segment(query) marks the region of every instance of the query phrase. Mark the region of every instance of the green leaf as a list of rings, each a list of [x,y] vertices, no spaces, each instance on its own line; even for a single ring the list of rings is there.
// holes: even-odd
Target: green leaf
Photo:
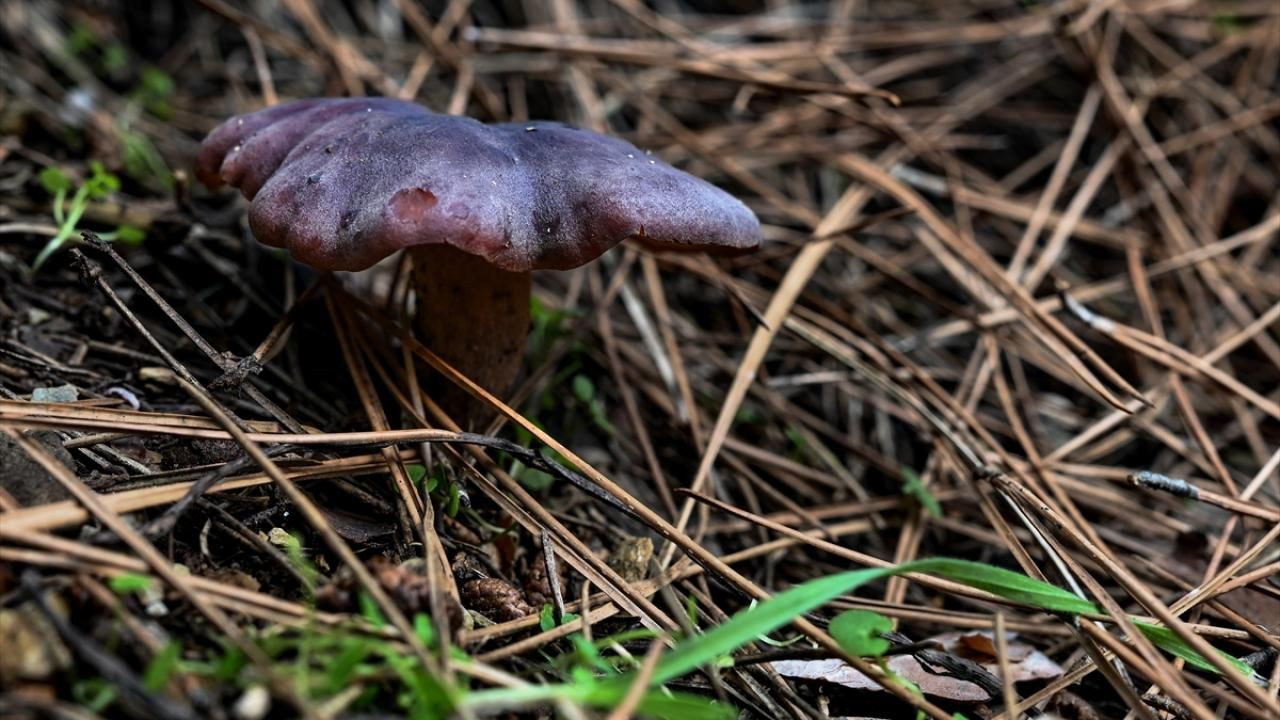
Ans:
[[[1219,670],[1215,667],[1197,651],[1167,627],[1133,620],[1135,627],[1155,645],[1174,656],[1182,659],[1196,668],[1217,674],[1221,674]],[[1251,667],[1237,658],[1219,651],[1219,655],[1246,678],[1252,678],[1255,673]]]
[[[44,189],[50,194],[55,194],[59,192],[66,192],[70,190],[72,186],[72,182],[69,176],[60,168],[53,166],[49,166],[41,170],[39,174],[39,179]]]
[[[625,695],[630,685],[616,681],[602,682],[591,682],[568,684],[549,684],[512,688],[473,691],[465,696],[463,704],[481,714],[485,711],[510,711],[532,705],[566,701],[594,708],[609,709],[615,708]],[[638,716],[676,720],[730,720],[738,715],[735,709],[700,696],[679,692],[652,691],[644,694],[638,708]]]
[[[170,640],[151,660],[143,672],[142,681],[145,688],[152,692],[158,692],[167,685],[175,670],[183,648],[178,642]]]
[[[550,603],[544,603],[539,613],[539,626],[542,632],[547,632],[556,627],[554,616],[554,609]]]
[[[376,628],[381,628],[386,627],[387,621],[380,608],[372,596],[367,592],[362,590],[358,595],[358,599],[361,615],[372,625]]]
[[[145,241],[146,235],[145,231],[137,227],[125,225],[122,225],[117,228],[116,234],[116,242],[131,246],[139,246]]]
[[[326,673],[327,690],[331,693],[341,692],[350,682],[356,669],[363,662],[375,651],[374,643],[369,640],[355,635],[344,638],[345,644],[335,657],[329,661]]]
[[[939,575],[1042,609],[1065,612],[1098,612],[1094,605],[1061,588],[1001,568],[968,561],[948,559],[926,559],[895,567],[858,570],[816,579],[792,588],[737,614],[701,636],[687,640],[665,657],[654,674],[654,683],[663,683],[692,671],[738,649],[758,636],[772,632],[794,618],[862,585],[887,576],[909,572],[927,572]]]
[[[799,427],[793,424],[789,424],[784,432],[792,445],[792,454],[800,454],[804,452],[808,445],[807,437]]]
[[[941,507],[936,498],[924,483],[919,475],[911,468],[904,466],[899,469],[903,481],[902,490],[904,494],[913,497],[932,517],[942,517]]]
[[[405,469],[412,483],[416,486],[421,487],[423,479],[426,475],[426,466],[419,464],[410,464],[405,466]]]
[[[436,646],[437,632],[428,615],[419,612],[414,615],[413,619],[414,631],[425,646],[430,647]]]
[[[92,713],[101,713],[110,707],[118,697],[118,693],[115,688],[104,679],[99,677],[92,677],[76,682],[72,687],[72,696],[80,707]]]
[[[671,718],[675,720],[731,720],[739,715],[734,708],[698,695],[674,692],[670,693],[651,691],[643,696],[637,709],[640,716]]]
[[[406,697],[409,718],[431,720],[452,716],[456,704],[448,688],[440,683],[438,679],[421,667],[416,658],[409,657],[399,652],[388,644],[383,644],[380,649],[387,663],[399,677],[408,692]]]
[[[813,580],[789,589],[734,615],[727,621],[701,635],[686,639],[661,660],[651,679],[653,685],[663,684],[728,655],[759,636],[769,633],[838,596],[855,590],[862,585],[892,575],[914,572],[924,572],[939,575],[1011,600],[1046,610],[1068,613],[1097,613],[1099,608],[1062,588],[998,567],[962,560],[939,558],[920,560],[895,567],[856,570]],[[1189,648],[1182,648],[1167,636],[1172,634],[1160,627],[1154,631],[1158,637],[1163,629],[1166,637],[1152,640],[1172,653],[1204,667],[1209,665]],[[635,678],[633,673],[600,684],[595,692],[605,695],[624,692]],[[858,629],[857,642],[867,638],[871,632]],[[1243,666],[1238,660],[1232,659],[1234,666]],[[833,634],[841,629],[833,625]]]
[[[515,464],[517,472],[513,472],[523,486],[535,492],[540,492],[550,489],[555,483],[555,477],[546,472],[529,467],[517,461]]]
[[[432,493],[439,487],[441,483],[446,481],[444,467],[439,465],[426,477],[424,489],[428,493]]]
[[[816,608],[840,595],[847,593],[866,583],[893,574],[894,568],[873,568],[842,573],[810,581],[792,588],[735,615],[725,622],[702,635],[685,641],[662,659],[653,676],[653,683],[663,683],[681,676],[736,650],[760,635],[770,633],[800,615]]]
[[[593,383],[587,375],[579,374],[574,376],[572,382],[572,386],[574,394],[579,400],[585,403],[590,403],[595,396],[595,388]]]
[[[109,587],[115,592],[119,594],[127,594],[144,591],[149,589],[153,586],[154,580],[150,576],[134,573],[123,573],[113,577],[109,581]]]
[[[117,176],[105,170],[101,162],[95,160],[90,162],[92,174],[86,181],[84,187],[91,199],[101,199],[120,189],[120,181]]]
[[[893,620],[883,615],[869,610],[853,609],[841,613],[831,620],[828,631],[847,653],[860,657],[881,657],[888,651],[890,643],[880,635],[893,629]]]
[[[218,660],[213,671],[213,677],[222,682],[229,682],[235,679],[248,663],[248,658],[240,648],[226,643],[223,647],[223,654]]]
[[[128,52],[122,44],[118,43],[112,43],[103,50],[102,59],[103,68],[109,72],[113,72],[121,69],[127,64],[128,58]]]
[[[685,610],[689,627],[697,627],[699,623],[699,609],[697,597],[691,594],[685,597]]]
[[[925,572],[940,575],[972,587],[988,591],[1007,599],[1049,611],[1079,614],[1100,612],[1096,605],[1062,588],[1006,569],[971,561],[945,558],[919,560],[902,567],[902,571]]]
[[[151,660],[144,670],[141,680],[144,687],[151,692],[159,692],[170,682],[178,668],[182,652],[182,644],[170,639]]]
[[[91,28],[85,23],[81,22],[77,22],[73,27],[66,39],[66,50],[74,56],[90,49],[96,45],[97,40]]]
[[[161,99],[172,95],[175,89],[175,84],[173,78],[165,72],[153,66],[147,66],[142,71],[137,90],[150,98]]]
[[[452,517],[456,517],[461,504],[461,489],[457,483],[450,483],[448,489],[449,494],[448,501],[446,508],[446,514]]]
[[[172,174],[156,147],[144,134],[132,130],[122,123],[117,123],[116,132],[122,149],[121,162],[125,174],[141,183],[167,190],[171,188],[173,183]],[[164,113],[154,113],[160,116]]]

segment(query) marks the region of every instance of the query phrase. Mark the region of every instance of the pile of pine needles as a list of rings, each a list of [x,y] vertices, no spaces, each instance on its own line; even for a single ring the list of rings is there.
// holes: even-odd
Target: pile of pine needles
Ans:
[[[0,710],[0,717],[340,717],[541,716],[950,717],[1280,718],[1280,95],[1280,8],[1274,1],[768,2],[247,0],[22,2],[0,7]],[[421,388],[438,360],[409,334],[414,303],[397,280],[404,263],[355,279],[315,274],[254,243],[238,196],[191,187],[190,160],[202,135],[231,114],[315,95],[387,95],[487,121],[558,120],[619,135],[740,196],[763,221],[765,246],[742,258],[655,255],[626,245],[580,271],[537,275],[526,370],[488,428],[459,428]],[[985,564],[912,564],[910,575],[840,574],[946,556]]]

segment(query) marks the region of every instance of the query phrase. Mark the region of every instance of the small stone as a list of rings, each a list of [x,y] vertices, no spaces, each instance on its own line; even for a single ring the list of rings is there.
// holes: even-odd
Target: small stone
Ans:
[[[296,544],[296,539],[287,531],[279,527],[272,527],[268,534],[268,541],[272,544],[283,548]]]
[[[649,566],[654,550],[653,541],[647,537],[630,537],[618,544],[609,556],[608,565],[630,584],[644,579],[648,574]]]
[[[266,716],[271,707],[271,698],[269,693],[263,685],[253,685],[247,688],[244,692],[235,702],[232,709],[233,716],[238,720],[260,720]]]
[[[60,386],[36,388],[32,391],[31,401],[35,403],[68,403],[75,402],[78,398],[78,391],[76,387],[70,384],[65,384]]]
[[[0,610],[0,667],[0,686],[11,687],[17,682],[43,680],[69,668],[72,660],[70,653],[53,626],[32,601],[28,600],[16,607]],[[65,617],[68,613],[65,604],[59,596],[48,593],[45,599],[56,613]]]

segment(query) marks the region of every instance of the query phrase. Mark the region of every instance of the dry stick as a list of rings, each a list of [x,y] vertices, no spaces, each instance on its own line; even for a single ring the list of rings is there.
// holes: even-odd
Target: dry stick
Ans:
[[[964,408],[971,414],[975,411],[992,377],[999,377],[993,370],[991,356],[980,354],[976,348],[971,356],[956,395],[964,398]],[[917,503],[917,507],[906,516],[893,559],[896,565],[916,559],[928,524],[932,519],[922,504]],[[945,472],[948,461],[955,464],[948,452],[947,440],[939,436],[932,438],[934,447],[920,476],[920,480],[928,490],[932,484],[936,486],[935,478]],[[899,576],[894,576],[886,583],[885,600],[891,602],[904,602],[909,585],[909,581]],[[1007,535],[1006,542],[1021,563],[1025,554],[1010,531]],[[1005,535],[1003,526],[997,525],[998,532]]]
[[[460,73],[465,61],[463,54],[454,43],[450,42],[445,33],[439,32],[441,26],[433,26],[432,21],[419,4],[413,0],[394,0],[405,21],[430,51],[430,57],[441,59],[456,72]],[[496,119],[504,115],[503,99],[482,83],[473,83],[471,91],[490,116]]]
[[[505,494],[477,470],[459,459],[459,463],[494,500],[531,532],[539,532],[545,528],[553,528],[565,550],[566,557],[579,572],[605,589],[615,601],[655,629],[674,626],[670,620],[645,599],[634,601],[629,597],[626,583],[525,490],[522,486],[502,470],[478,449],[472,449],[473,455],[491,471],[505,490]],[[498,441],[526,464],[568,481],[591,496],[627,513],[631,513],[629,508],[597,485],[568,470],[555,461],[507,441]],[[404,397],[379,365],[375,365],[388,387],[403,407],[424,425],[428,421],[414,410],[414,404]],[[431,411],[444,425],[457,427],[426,395],[416,400],[425,400]],[[509,499],[507,495],[518,497],[519,504]]]
[[[621,511],[634,515],[634,510],[594,483],[534,450],[504,439],[483,435],[431,429],[396,430],[322,434],[318,433],[298,435],[286,433],[243,433],[252,442],[306,445],[347,445],[379,447],[396,444],[438,442],[483,446],[508,453],[527,465],[570,483],[595,498]],[[8,411],[0,406],[0,425],[13,424],[41,427],[99,427],[106,421],[98,420],[59,420],[57,416],[37,415]],[[136,432],[194,438],[221,439],[233,439],[232,435],[224,431],[197,427],[171,426],[139,426]],[[334,441],[326,444],[325,439]]]
[[[676,544],[697,562],[756,599],[765,599],[769,595],[749,579],[730,567],[584,461],[553,437],[447,364],[403,329],[395,325],[358,299],[350,298],[362,313],[393,335],[436,370],[480,401],[489,405],[518,424],[564,457],[666,539]],[[869,677],[875,679],[896,696],[933,717],[946,720],[949,716],[940,709],[885,678],[879,670],[859,658],[849,656],[824,630],[799,617],[793,623],[817,643],[837,653]],[[513,483],[504,486],[519,496],[527,496],[522,487]],[[663,618],[662,613],[650,605],[650,613]],[[531,497],[524,501],[533,503],[535,513],[540,507]],[[610,570],[608,576],[617,576]]]
[[[678,494],[728,513],[814,548],[819,549],[846,560],[870,567],[883,568],[894,567],[893,563],[859,552],[770,520],[710,496],[679,488]],[[1006,605],[1015,604],[999,596],[956,582],[921,573],[908,573],[903,576],[926,586],[979,601]]]
[[[1213,578],[1196,587],[1170,606],[1171,613],[1181,614],[1191,607],[1211,597],[1217,589],[1238,573],[1250,562],[1257,557],[1274,542],[1280,539],[1280,523],[1277,523],[1261,538],[1250,547],[1242,552],[1234,561],[1224,568]]]
[[[1099,357],[1095,352],[1051,315],[1041,311],[1022,287],[1009,281],[983,249],[971,239],[960,236],[916,193],[872,162],[856,156],[844,156],[838,159],[840,166],[868,182],[872,183],[904,205],[912,208],[929,229],[944,241],[949,249],[964,257],[969,267],[976,271],[1013,306],[1019,309],[1026,321],[1026,327],[1050,348],[1066,356],[1062,358],[1081,380],[1088,385],[1103,399],[1117,409],[1124,409],[1124,404],[1102,384],[1086,366],[1077,359],[1077,354],[1114,385],[1134,399],[1144,400],[1142,394]]]
[[[353,572],[364,590],[369,593],[392,624],[396,627],[427,670],[439,676],[440,670],[435,658],[428,650],[398,606],[393,602],[367,568],[344,541],[328,523],[314,502],[302,492],[256,444],[199,388],[180,379],[179,384],[252,457],[308,522],[321,536],[327,545]]]
[[[555,557],[554,546],[550,533],[544,527],[539,534],[544,569],[548,585],[551,590],[553,602],[554,618],[558,625],[562,622],[566,611],[562,591],[560,577]]]
[[[318,717],[306,701],[297,695],[291,685],[273,669],[271,659],[249,640],[233,622],[218,608],[211,604],[191,586],[189,579],[177,573],[168,559],[102,502],[101,498],[38,443],[30,440],[24,433],[0,425],[0,432],[8,436],[82,504],[91,515],[105,526],[140,556],[150,570],[181,594],[247,657],[265,677],[274,690],[308,718]]]
[[[1280,652],[1280,635],[1274,634],[1223,604],[1215,598],[1227,589],[1220,585],[1215,592],[1214,599],[1207,599],[1203,602],[1220,616],[1230,622],[1234,623],[1244,629],[1235,632],[1242,633],[1242,640],[1252,638]],[[1185,593],[1193,589],[1190,584],[1151,559],[1143,559],[1143,564],[1149,572],[1165,581],[1178,590]],[[1262,578],[1241,576],[1240,580],[1247,579],[1254,582]]]
[[[1280,453],[1280,448],[1279,447],[1263,465],[1255,476],[1240,494],[1240,500],[1249,501],[1262,487],[1263,483],[1270,477],[1277,485],[1277,490],[1280,490]]]
[[[1171,477],[1151,471],[1141,471],[1129,474],[1126,478],[1133,486],[1166,492],[1173,495],[1217,506],[1238,514],[1259,518],[1274,523],[1280,523],[1280,509],[1269,508],[1204,489],[1184,479]]]
[[[1280,707],[1248,679],[1239,675],[1237,670],[1218,655],[1215,649],[1199,636],[1191,631],[1154,593],[1125,569],[1111,561],[1108,556],[1083,538],[1073,536],[1071,540],[1096,562],[1102,565],[1121,586],[1156,618],[1215,667],[1229,684],[1260,707],[1280,715]],[[1056,527],[1064,527],[1067,523],[1054,510],[1041,502],[1020,485],[1001,472],[992,472],[984,478],[1042,516]],[[1267,534],[1273,540],[1280,535],[1280,524]]]
[[[377,628],[367,624],[352,626],[351,621],[363,622],[363,618],[318,611],[313,608],[282,600],[261,592],[251,591],[197,576],[185,578],[197,592],[206,594],[212,602],[268,622],[300,628],[310,627],[314,631],[316,622],[335,627],[342,626],[382,640],[396,641],[399,633],[392,627]],[[145,563],[132,557],[87,546],[52,535],[16,535],[0,530],[0,535],[36,546],[55,548],[57,552],[43,553],[0,546],[0,559],[113,577],[125,573],[142,574],[148,569]],[[495,668],[481,664],[472,659],[463,660],[455,659],[457,669],[470,676],[493,685],[516,686],[528,684]],[[67,559],[78,555],[87,559],[75,561]]]
[[[842,84],[797,79],[779,73],[757,72],[744,68],[729,67],[703,60],[680,58],[667,43],[637,43],[633,41],[596,40],[585,38],[574,38],[572,43],[566,44],[564,35],[556,33],[490,28],[475,28],[468,31],[467,39],[477,42],[529,47],[556,52],[570,56],[584,56],[642,65],[657,65],[688,74],[703,75],[736,83],[750,84],[783,92],[803,94],[826,94],[835,96],[856,98],[871,97],[892,101],[897,99],[892,93],[876,89],[855,89]]]
[[[674,501],[671,496],[670,483],[655,450],[648,428],[642,419],[640,409],[630,382],[623,372],[624,365],[619,356],[617,342],[608,313],[598,313],[597,318],[598,330],[609,366],[617,384],[617,389],[622,399],[627,418],[635,435],[635,442],[639,445],[650,475],[665,509],[672,518],[676,513]]]
[[[1152,278],[1168,274],[1211,258],[1226,254],[1245,246],[1258,245],[1270,239],[1280,227],[1280,212],[1270,215],[1252,227],[1211,244],[1184,251],[1146,267],[1147,276]],[[947,322],[932,328],[920,341],[926,343],[936,343],[978,329],[991,328],[1017,319],[1020,314],[1013,308],[1002,308],[981,313],[976,320],[960,319]],[[1103,298],[1127,289],[1129,285],[1127,279],[1122,276],[1093,283],[1074,289],[1071,294],[1083,303]],[[1055,295],[1036,300],[1037,307],[1046,312],[1051,312],[1062,308],[1061,298]]]
[[[418,533],[423,539],[428,576],[432,582],[429,592],[431,618],[440,637],[452,637],[448,625],[448,611],[445,601],[446,595],[454,607],[461,607],[461,600],[456,580],[452,572],[447,553],[436,527],[436,509],[429,497],[420,497],[410,488],[405,491],[412,493],[413,501],[421,503]],[[361,329],[353,316],[344,306],[341,316],[353,337],[363,337],[364,362],[353,365],[363,376],[367,376],[367,368],[370,363],[387,388],[391,390],[398,402],[405,406],[424,426],[420,384],[412,355],[402,350],[409,391],[415,394],[408,404],[387,370],[379,360],[377,351],[386,346],[377,343],[375,338],[360,334]],[[420,443],[419,459],[429,468],[434,461],[431,451],[433,443]],[[448,668],[454,659],[446,653],[441,654],[442,667]],[[389,365],[393,364],[393,359],[385,356],[384,361]],[[450,452],[457,453],[453,447],[446,446]],[[399,457],[402,464],[405,460],[402,453]],[[331,298],[326,296],[332,308]]]
[[[415,534],[421,539],[428,577],[431,581],[427,603],[432,612],[429,619],[438,638],[442,638],[439,648],[439,667],[447,683],[453,682],[453,669],[447,639],[452,637],[442,591],[450,596],[452,602],[460,606],[461,602],[452,574],[446,576],[444,568],[448,566],[443,545],[437,535],[434,520],[434,507],[429,499],[420,496],[408,474],[402,454],[398,448],[389,445],[381,451],[396,488],[401,518],[411,541]],[[346,364],[373,430],[380,433],[388,431],[390,427],[365,363],[353,347],[353,335],[357,331],[352,316],[335,305],[331,294],[326,293],[325,299]]]
[[[1081,104],[1067,140],[1047,184],[1038,201],[1034,212],[1017,245],[1013,256],[1005,271],[1011,279],[1018,280],[1042,229],[1070,173],[1091,127],[1101,100],[1101,94],[1096,85],[1091,85]]]
[[[855,186],[846,191],[813,229],[813,240],[805,244],[788,269],[786,274],[770,299],[764,315],[752,336],[727,391],[690,489],[696,492],[702,491],[733,423],[736,415],[777,332],[807,283],[835,242],[836,230],[846,226],[858,216],[871,194],[868,188]],[[945,118],[931,125],[923,134],[926,140],[944,134],[963,119],[965,112],[976,112],[1034,76],[1042,62],[1032,61],[1015,65],[1015,70],[965,95],[954,117]],[[911,152],[899,144],[882,153],[877,160],[887,166],[905,160]],[[695,506],[690,500],[683,507],[675,527],[684,530]],[[668,547],[662,555],[661,566],[667,566],[674,555],[674,548]],[[806,208],[799,218],[807,221],[812,214]],[[791,203],[778,206],[786,210]]]
[[[656,260],[651,254],[645,253],[640,258],[642,270],[658,322],[658,326],[671,361],[672,368],[689,427],[691,440],[699,453],[703,452],[703,438],[700,415],[697,411],[693,393],[675,334],[675,330]]]
[[[654,639],[650,644],[642,662],[641,666],[630,686],[618,706],[607,716],[607,720],[629,720],[641,701],[656,669],[664,646],[660,639]]]
[[[1010,709],[1017,706],[1018,699],[1008,655],[1009,651],[1006,630],[1005,614],[997,610],[994,614],[993,631],[994,635],[1004,703],[1006,708]],[[1010,720],[1017,720],[1016,716]]]
[[[82,523],[91,517],[73,501],[68,500],[4,512],[4,530],[22,531],[50,530]],[[100,496],[103,504],[118,515],[174,502],[192,487],[193,482],[179,482],[165,486],[152,486]],[[312,468],[290,469],[288,474],[302,480],[373,474],[384,468],[380,456],[357,456]],[[227,479],[211,491],[215,493],[270,483],[266,476],[253,474]],[[0,427],[12,424],[0,423]]]
[[[212,12],[239,26],[251,28],[262,35],[269,42],[284,52],[296,58],[313,69],[323,72],[324,60],[319,54],[291,36],[281,31],[266,21],[235,8],[224,0],[197,0]]]
[[[19,583],[38,612],[71,651],[94,670],[114,690],[128,714],[136,713],[160,720],[194,720],[198,717],[190,704],[173,699],[169,695],[148,689],[132,670],[116,655],[92,638],[81,633],[72,625],[70,618],[54,609],[36,571],[27,568],[20,574]]]
[[[308,286],[290,305],[268,333],[255,349],[251,356],[259,364],[265,363],[273,354],[274,349],[286,340],[290,330],[299,312],[306,307],[323,285],[323,278],[316,278]]]
[[[1043,459],[1021,417],[1002,371],[997,367],[994,371],[994,383],[996,391],[1009,422],[1031,465],[1033,476],[1040,480],[1060,507],[1064,509],[1074,522],[1072,530],[1085,534],[1095,545],[1102,546],[1103,542],[1093,527],[1085,518],[1073,501],[1070,495],[1057,480],[1057,475],[1044,467]],[[983,339],[993,363],[999,363],[999,351],[993,335],[985,334]],[[1010,358],[1011,363],[1016,362],[1015,358]]]
[[[1138,630],[1133,620],[1102,586],[1039,521],[1026,513],[1024,506],[997,485],[997,490],[1010,506],[1019,513],[1028,529],[1035,532],[1055,562],[1067,566],[1059,572],[1071,582],[1077,596],[1086,597],[1085,588],[1107,612],[1137,651],[1148,668],[1147,674],[1168,694],[1178,701],[1200,720],[1213,720],[1214,716],[1211,710],[1194,695],[1177,668],[1164,658],[1151,640]],[[1098,669],[1135,712],[1144,717],[1151,717],[1121,665],[1109,663],[1094,634],[1088,632],[1088,620],[1081,619],[1075,625],[1078,640]],[[1084,536],[1075,537],[1063,523],[1057,522],[1057,529],[1080,545],[1091,545],[1090,540]],[[1054,509],[1043,503],[1041,513],[1055,513]],[[1075,578],[1084,584],[1084,590],[1078,587]],[[1114,563],[1108,555],[1105,561]]]
[[[352,330],[346,313],[339,312],[330,295],[326,293],[326,302],[340,348],[351,378],[373,431],[381,434],[391,429],[367,368],[360,360],[353,347]],[[423,500],[415,489],[397,449],[393,445],[383,449],[383,454],[397,491],[401,509],[407,516],[407,529],[411,534],[420,531],[423,526]]]
[[[72,249],[71,253],[74,260],[79,264],[82,274],[89,280],[93,282],[122,315],[143,337],[157,352],[176,375],[188,383],[199,386],[199,382],[182,363],[177,360],[150,332],[118,295],[103,276],[102,266],[90,260],[78,249]],[[239,427],[244,427],[244,421],[224,409],[228,416],[232,417]]]
[[[268,60],[258,33],[251,26],[242,25],[240,29],[249,47],[254,64],[262,94],[264,104],[268,107],[276,105],[279,101],[275,88]]]
[[[647,624],[657,629],[663,626],[673,627],[669,619],[644,599],[638,604],[628,597],[626,584],[521,486],[477,448],[472,454],[495,475],[507,492],[502,492],[475,468],[459,460],[461,467],[506,511],[531,532],[538,532],[545,527],[554,528],[566,550],[566,557],[582,575],[597,581],[620,604]],[[631,512],[628,507],[593,483],[536,452],[502,439],[499,443],[516,451],[513,455],[526,464],[566,480],[590,495],[627,513]],[[383,376],[387,386],[405,409],[424,425],[428,422],[414,408],[414,404],[402,395],[388,377]],[[444,424],[457,426],[424,394],[420,399],[424,400],[433,414]],[[519,499],[519,504],[508,498],[507,493]],[[405,350],[412,351],[412,344],[405,343]],[[384,373],[380,365],[375,365],[379,373]]]
[[[223,380],[237,383],[250,398],[284,426],[295,432],[302,432],[301,425],[270,400],[248,380],[248,374],[255,372],[256,361],[253,357],[235,361],[230,352],[219,352],[157,293],[115,250],[110,244],[103,241],[95,234],[86,232],[84,238],[109,257],[130,279],[182,332],[197,347],[225,374],[213,384]],[[99,272],[92,275],[102,290],[117,306],[124,306]],[[189,373],[179,373],[190,383],[200,386]],[[237,423],[244,428],[237,417]]]
[[[723,446],[737,411],[755,379],[756,372],[782,323],[812,275],[835,243],[827,238],[806,244],[792,262],[784,279],[770,299],[767,309],[744,353],[733,381],[723,400],[721,409],[690,487],[694,492],[700,492],[705,486],[720,450]],[[692,514],[694,504],[690,499],[682,508],[676,527],[683,530]],[[675,546],[668,546],[661,555],[660,566],[666,568],[675,554]]]
[[[1092,587],[1093,594],[1105,604],[1108,604],[1108,609],[1118,622],[1124,625],[1128,625],[1127,618],[1118,608],[1109,603],[1110,598],[1086,575],[1085,579]],[[1162,667],[1162,659],[1155,655],[1155,649],[1131,627],[1128,627],[1128,633],[1158,667]],[[948,426],[926,409],[921,415],[932,423],[938,431],[951,439],[954,444],[959,442],[951,432]],[[826,343],[820,343],[821,347],[847,363],[852,363],[852,367],[866,373],[865,364],[854,358],[845,357],[845,353],[837,352],[837,348],[831,347]],[[1051,548],[1046,547],[1046,551],[1052,557],[1065,562],[1071,563],[1070,559]],[[1177,693],[1185,699],[1184,704],[1195,705],[1196,701],[1187,694],[1189,690],[1182,688]],[[1077,576],[1083,571],[1078,569],[1074,572],[1069,572],[1064,568],[1060,568],[1064,577],[1069,578]],[[1090,542],[1083,538],[1076,541],[1086,547],[1096,547]],[[905,393],[900,393],[905,401],[914,403],[915,398]],[[969,461],[976,468],[980,463],[970,452]],[[798,322],[788,317],[788,327],[799,326]],[[1018,510],[1018,505],[1011,496],[1005,498]],[[1060,528],[1067,527],[1060,517],[1055,523]],[[1057,513],[1046,505],[1042,510],[1052,513]],[[1042,533],[1037,533],[1042,540],[1050,539]],[[1110,668],[1105,668],[1102,670],[1110,676]],[[1030,518],[1023,515],[1023,520],[1030,523]],[[869,377],[875,378],[878,374],[873,372]],[[1112,680],[1124,684],[1118,677]],[[1117,687],[1122,692],[1126,691],[1124,687]],[[1207,709],[1197,708],[1205,713],[1207,713]],[[1177,682],[1176,676],[1172,676],[1176,684]],[[890,387],[895,386],[889,382]],[[821,339],[816,337],[811,340]],[[961,442],[961,447],[965,446]]]
[[[1028,270],[1021,279],[1021,285],[1029,291],[1033,290],[1055,266],[1061,254],[1065,249],[1071,233],[1080,221],[1097,193],[1112,174],[1114,166],[1128,147],[1128,137],[1122,137],[1112,142],[1090,170],[1073,197],[1033,267]]]
[[[1214,367],[1215,363],[1240,344],[1259,334],[1268,326],[1280,319],[1280,303],[1274,304],[1271,308],[1204,357],[1200,357],[1158,337],[1094,313],[1064,293],[1063,305],[1077,317],[1095,330],[1109,336],[1129,349],[1174,371],[1192,377],[1201,376],[1218,384],[1241,397],[1273,418],[1280,419],[1280,404],[1267,398],[1227,373]]]

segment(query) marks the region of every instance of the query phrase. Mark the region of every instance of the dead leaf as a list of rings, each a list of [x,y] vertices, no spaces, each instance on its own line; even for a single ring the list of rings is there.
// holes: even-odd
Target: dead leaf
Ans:
[[[891,670],[914,683],[928,696],[958,702],[985,702],[992,698],[977,684],[951,676],[928,671],[911,655],[892,656],[887,663]],[[781,661],[773,663],[774,669],[784,677],[833,683],[855,690],[883,691],[881,687],[870,678],[838,658],[833,659]],[[928,639],[942,646],[944,651],[976,662],[992,673],[999,675],[995,644],[989,632],[953,632],[935,636]],[[1009,659],[1014,682],[1048,679],[1061,675],[1063,669],[1045,655],[1029,645],[1014,641],[1015,636],[1010,633],[1008,643]]]

